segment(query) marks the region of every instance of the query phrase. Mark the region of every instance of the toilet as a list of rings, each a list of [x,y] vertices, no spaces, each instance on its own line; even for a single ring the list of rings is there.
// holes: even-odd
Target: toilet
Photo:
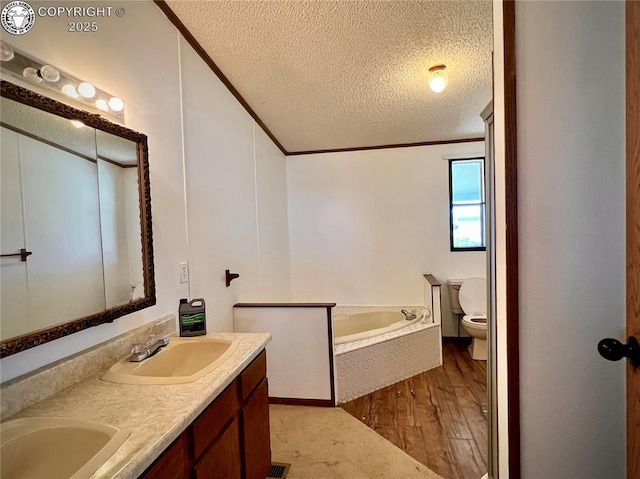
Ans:
[[[486,284],[485,279],[474,277],[463,281],[459,288],[458,295],[458,299],[461,309],[465,312],[462,321],[462,325],[466,331],[472,338],[472,343],[469,348],[469,352],[474,360],[487,360],[487,324],[486,301],[487,297]]]

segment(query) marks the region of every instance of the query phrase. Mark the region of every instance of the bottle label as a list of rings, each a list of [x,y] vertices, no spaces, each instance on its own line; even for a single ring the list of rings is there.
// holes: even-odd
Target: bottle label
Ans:
[[[181,329],[182,333],[192,333],[201,331],[205,331],[205,312],[199,312],[197,313],[184,313],[180,315],[180,319]]]

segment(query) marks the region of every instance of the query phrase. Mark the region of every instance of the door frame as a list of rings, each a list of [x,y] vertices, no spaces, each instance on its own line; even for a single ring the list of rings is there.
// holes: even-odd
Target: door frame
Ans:
[[[626,146],[625,150],[626,202],[626,253],[627,273],[626,282],[627,286],[626,299],[626,336],[640,336],[640,317],[637,294],[640,277],[638,248],[640,248],[638,233],[640,225],[640,196],[638,189],[640,182],[640,136],[637,129],[640,124],[640,112],[637,107],[640,97],[640,49],[637,42],[640,37],[640,2],[627,0],[625,7],[625,59],[626,69],[625,100]],[[640,428],[636,427],[640,419],[640,368],[634,368],[630,361],[626,361],[626,417],[627,435],[626,439],[627,467],[627,478],[634,479],[640,472]]]
[[[519,479],[521,475],[521,462],[519,384],[518,264],[517,177],[517,117],[515,27],[515,0],[502,0],[503,51],[504,115],[505,150],[504,155],[505,170],[506,256],[506,332],[508,403],[499,405],[508,408],[508,474],[510,479]],[[637,43],[638,34],[637,23],[640,16],[640,1],[626,0],[625,11],[626,101],[626,137],[627,225],[627,264],[631,261],[629,253],[638,249],[637,227],[640,222],[640,212],[629,207],[631,203],[639,204],[637,195],[639,155],[637,125],[640,120],[640,110],[629,107],[633,93],[637,96],[640,61]],[[637,452],[640,448],[640,430],[631,424],[640,414],[640,402],[638,398],[638,386],[640,370],[627,363],[627,474],[629,478],[636,477],[640,462]],[[637,313],[629,308],[630,296],[627,291],[627,336],[640,336]],[[639,284],[640,269],[627,267],[627,284]],[[629,59],[633,53],[635,61],[632,69]]]
[[[504,82],[505,174],[506,274],[506,334],[508,397],[507,411],[508,421],[508,467],[510,479],[519,479],[521,472],[520,447],[519,360],[519,296],[518,273],[518,231],[517,156],[517,106],[516,83],[516,60],[515,41],[516,37],[515,14],[515,0],[503,0],[503,13]]]

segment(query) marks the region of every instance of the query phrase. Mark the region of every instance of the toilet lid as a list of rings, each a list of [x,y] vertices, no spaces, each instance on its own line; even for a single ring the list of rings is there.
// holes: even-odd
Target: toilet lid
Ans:
[[[486,299],[487,293],[485,280],[481,278],[476,277],[465,280],[459,290],[459,301],[460,305],[466,314],[486,314]]]

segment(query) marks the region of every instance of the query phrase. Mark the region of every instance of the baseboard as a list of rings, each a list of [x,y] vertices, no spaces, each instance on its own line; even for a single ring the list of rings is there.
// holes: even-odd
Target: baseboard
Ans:
[[[334,407],[335,405],[333,401],[329,399],[313,399],[293,398],[289,398],[269,397],[269,404],[290,405],[304,406],[323,407]]]

